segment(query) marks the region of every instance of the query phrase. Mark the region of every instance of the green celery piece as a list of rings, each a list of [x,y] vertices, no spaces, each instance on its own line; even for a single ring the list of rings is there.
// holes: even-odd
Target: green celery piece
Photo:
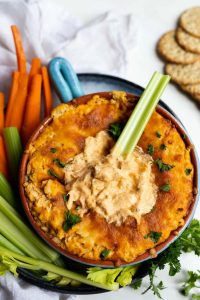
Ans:
[[[0,171],[0,195],[8,201],[11,206],[17,207],[17,206],[14,194],[11,187],[9,183],[3,174]]]
[[[49,260],[47,256],[42,252],[31,242],[30,243],[29,237],[25,235],[22,231],[20,231],[10,219],[0,211],[0,233],[5,237],[18,248],[23,252],[31,257],[40,259],[45,260]]]
[[[62,277],[60,281],[55,284],[58,286],[65,286],[71,283],[71,279],[67,277]]]
[[[4,276],[5,275],[7,271],[9,271],[8,267],[6,266],[2,263],[0,263],[0,276]]]
[[[86,276],[77,273],[66,269],[67,268],[62,268],[51,263],[46,262],[36,259],[21,255],[0,246],[0,260],[3,258],[2,262],[6,265],[8,265],[11,271],[12,265],[12,261],[14,266],[26,268],[32,270],[30,269],[37,270],[43,270],[49,272],[55,273],[55,274],[75,280],[85,284],[89,285],[108,290],[116,290],[119,288],[116,285],[111,287],[109,284],[105,283],[98,283],[90,280],[86,278]]]
[[[72,280],[71,282],[71,286],[76,287],[80,286],[81,283],[80,282],[76,280]]]
[[[119,283],[115,281],[117,277],[123,269],[122,267],[110,269],[105,269],[97,267],[92,267],[87,269],[88,274],[87,278],[95,282],[106,284],[110,286],[110,288],[113,288],[118,289],[119,287]]]
[[[3,134],[5,143],[9,166],[10,171],[14,181],[18,179],[18,175],[20,160],[23,152],[22,147],[20,136],[17,128],[15,127],[7,127],[3,129]]]
[[[17,211],[3,198],[0,195],[0,212],[2,212],[20,231],[23,235],[27,237],[28,240],[44,254],[45,254],[46,258],[48,258],[53,262],[61,266],[64,266],[64,264],[60,258],[60,255],[55,251],[48,246],[34,234],[34,232],[23,222],[21,217]]]
[[[51,272],[46,273],[48,274],[42,276],[42,278],[46,280],[47,281],[55,281],[53,282],[57,281],[56,282],[61,280],[63,278],[61,276]]]
[[[2,246],[10,250],[20,254],[24,254],[23,252],[8,240],[2,235],[0,233],[0,246]]]
[[[129,285],[132,281],[132,277],[134,276],[138,269],[139,265],[139,264],[135,266],[130,266],[124,267],[122,271],[119,275],[116,280],[120,285],[124,287],[125,286]]]
[[[134,109],[120,136],[117,141],[112,151],[114,155],[125,155],[129,154],[133,151],[139,140],[158,102],[168,83],[170,79],[170,76],[161,74],[157,72],[155,72],[152,77]]]

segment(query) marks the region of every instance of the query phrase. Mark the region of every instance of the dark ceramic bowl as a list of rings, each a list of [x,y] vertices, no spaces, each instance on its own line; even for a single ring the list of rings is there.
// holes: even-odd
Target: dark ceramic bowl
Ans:
[[[51,246],[56,250],[66,257],[82,264],[87,265],[106,267],[115,267],[111,261],[98,261],[87,259],[81,258],[75,255],[69,253],[61,248],[46,235],[40,228],[37,224],[32,215],[29,206],[27,197],[26,197],[23,185],[25,181],[25,178],[29,156],[26,150],[28,150],[30,144],[37,139],[39,135],[43,132],[44,128],[48,126],[52,121],[51,116],[42,122],[35,132],[31,137],[27,145],[24,153],[22,159],[20,169],[20,193],[22,201],[23,206],[26,214],[31,224],[37,233]],[[191,156],[192,162],[194,166],[194,180],[193,184],[194,196],[194,200],[189,207],[188,212],[184,220],[184,224],[171,233],[167,240],[160,244],[155,247],[157,254],[161,253],[163,251],[173,242],[174,242],[189,224],[193,217],[199,196],[198,189],[200,183],[198,175],[199,163],[198,159],[197,154],[191,141],[187,133],[181,124],[167,110],[158,105],[156,109],[161,115],[172,122],[178,131],[182,136],[186,136],[185,141],[186,146],[191,148]],[[71,102],[78,105],[85,103],[90,100],[93,95],[99,94],[107,99],[111,99],[111,93],[107,92],[99,93],[86,95],[76,99]],[[148,250],[143,254],[139,256],[133,261],[127,264],[125,262],[121,265],[132,265],[140,263],[152,258]],[[129,99],[137,96],[127,93],[127,96]]]

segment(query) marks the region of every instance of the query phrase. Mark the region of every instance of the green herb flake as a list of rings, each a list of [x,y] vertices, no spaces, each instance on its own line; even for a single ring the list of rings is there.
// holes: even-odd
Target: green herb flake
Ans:
[[[159,190],[165,192],[169,192],[171,188],[170,184],[168,183],[165,184],[161,186],[160,186]]]
[[[149,238],[155,243],[157,243],[159,240],[162,234],[161,232],[150,231],[147,235],[144,236],[145,239]]]
[[[154,205],[151,210],[150,213],[151,213],[155,210],[156,206],[157,205]]]
[[[158,160],[155,160],[156,165],[157,165],[160,172],[163,172],[171,170],[174,166],[169,164],[163,163],[161,159],[156,159]]]
[[[106,249],[102,250],[100,254],[100,258],[103,259],[107,258],[108,254],[109,256],[110,250],[109,249]]]
[[[193,169],[187,168],[185,169],[185,173],[187,176],[190,175],[190,174],[192,170]]]
[[[65,166],[65,162],[64,164],[61,160],[60,162],[60,159],[56,158],[54,159],[53,160],[54,164],[55,164],[60,168],[64,168]]]
[[[59,175],[57,175],[53,169],[49,169],[47,173],[49,174],[47,175],[54,177],[58,179],[61,179]]]
[[[182,134],[182,138],[185,140],[187,138],[186,134]]]
[[[56,153],[57,151],[57,149],[55,148],[50,148],[50,152],[52,153]]]
[[[147,148],[147,151],[149,155],[153,155],[154,151],[154,146],[151,144],[149,144]]]
[[[182,294],[185,296],[189,296],[192,289],[196,289],[200,288],[200,284],[199,286],[200,280],[200,270],[196,271],[198,272],[188,271],[187,273],[188,277],[181,290]],[[192,294],[192,299],[200,299],[200,295],[198,295]]]
[[[68,195],[70,194],[63,194],[63,198],[64,202],[67,202],[68,201],[70,196]]]
[[[161,133],[158,131],[156,131],[156,136],[159,138],[161,138]]]
[[[79,205],[77,206],[76,207],[75,209],[77,210],[77,211],[81,209],[81,206]]]
[[[132,288],[136,290],[136,289],[140,288],[142,283],[142,279],[140,279],[138,280],[132,284],[131,285]]]
[[[68,231],[70,229],[75,225],[80,222],[81,222],[81,218],[78,215],[74,214],[69,210],[70,211],[65,212],[65,217],[66,221],[64,222],[63,227],[64,231]]]
[[[165,144],[161,144],[160,147],[161,150],[166,150],[167,146]]]
[[[117,139],[120,135],[124,127],[124,124],[120,123],[114,123],[110,125],[108,129],[109,134],[115,139]]]

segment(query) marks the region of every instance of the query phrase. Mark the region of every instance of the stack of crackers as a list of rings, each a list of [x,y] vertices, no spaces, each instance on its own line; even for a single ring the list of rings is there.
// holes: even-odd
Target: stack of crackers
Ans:
[[[163,57],[166,62],[165,69],[167,74],[171,76],[172,80],[178,84],[180,88],[192,96],[196,100],[200,102],[200,7],[194,7],[184,12],[180,17],[178,28],[175,30],[170,31],[164,34],[160,39],[157,47],[159,54]]]

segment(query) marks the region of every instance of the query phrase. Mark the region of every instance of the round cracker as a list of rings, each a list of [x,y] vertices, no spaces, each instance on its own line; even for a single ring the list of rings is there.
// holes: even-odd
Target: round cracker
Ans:
[[[166,68],[165,69],[167,74],[171,76],[172,80],[178,83],[179,84],[184,84],[182,85],[191,84],[200,83],[200,63],[199,61],[192,64],[185,65],[177,64],[166,64]]]
[[[197,37],[200,37],[200,7],[194,7],[187,10],[181,15],[180,20],[180,24],[183,29],[189,33]]]
[[[195,83],[197,84],[193,84],[181,85],[181,88],[186,92],[192,94],[200,94],[200,83]]]
[[[166,33],[161,37],[158,43],[157,48],[160,55],[166,60],[170,62],[173,62],[183,64],[190,64],[200,60],[200,55],[189,52],[187,52],[182,48],[179,45],[176,41],[175,36],[175,30]]]
[[[188,33],[180,27],[179,26],[176,32],[176,38],[180,46],[181,46],[187,51],[189,51],[195,53],[200,54],[200,38],[196,37],[193,36]]]
[[[194,99],[200,103],[200,94],[191,94],[191,95],[193,98]]]

